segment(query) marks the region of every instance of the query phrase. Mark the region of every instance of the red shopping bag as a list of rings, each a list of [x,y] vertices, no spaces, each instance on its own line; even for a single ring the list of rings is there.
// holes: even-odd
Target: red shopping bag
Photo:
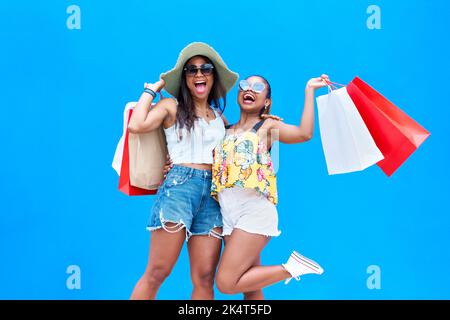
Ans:
[[[129,148],[128,141],[129,133],[127,129],[125,136],[123,154],[119,182],[119,190],[124,193],[130,196],[143,195],[149,195],[157,193],[157,189],[153,190],[149,190],[133,186],[130,183],[130,179],[129,156]],[[129,123],[133,110],[130,110],[128,118]]]
[[[431,134],[396,106],[358,77],[356,77],[347,85],[347,91],[357,108],[376,144],[385,158],[376,164],[384,171],[386,175],[391,176],[408,158]]]

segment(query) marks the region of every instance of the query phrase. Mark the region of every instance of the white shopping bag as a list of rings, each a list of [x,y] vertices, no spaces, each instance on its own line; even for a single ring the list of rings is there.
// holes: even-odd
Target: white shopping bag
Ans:
[[[330,91],[327,95],[319,96],[317,99],[320,133],[329,175],[347,173],[363,170],[375,164],[384,158],[381,152],[376,145],[357,109],[347,92],[346,86],[339,89]]]

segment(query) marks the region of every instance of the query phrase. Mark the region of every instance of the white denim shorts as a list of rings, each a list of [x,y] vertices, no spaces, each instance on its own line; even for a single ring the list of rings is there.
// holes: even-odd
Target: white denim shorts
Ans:
[[[278,229],[278,215],[276,206],[265,197],[259,193],[254,189],[248,188],[235,187],[222,190],[218,195],[219,202],[223,221],[223,236],[230,235],[235,227],[247,232],[261,235],[274,237],[279,236],[281,232]]]

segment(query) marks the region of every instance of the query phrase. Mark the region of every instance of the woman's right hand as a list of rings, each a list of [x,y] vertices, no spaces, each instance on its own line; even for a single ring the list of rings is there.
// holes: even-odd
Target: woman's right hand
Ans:
[[[156,93],[156,92],[160,92],[164,87],[165,86],[165,82],[161,77],[160,80],[154,83],[146,83],[144,84],[144,88],[146,88],[150,89]]]
[[[129,131],[133,133],[144,133],[152,131],[160,127],[170,112],[169,107],[175,103],[175,101],[171,99],[164,99],[160,91],[165,85],[165,81],[161,78],[158,82],[152,83],[145,83],[143,88],[147,88],[155,93],[149,92],[150,94],[143,92],[140,97],[134,109],[130,120],[128,126]],[[153,103],[158,91],[160,95],[160,99],[157,103]]]

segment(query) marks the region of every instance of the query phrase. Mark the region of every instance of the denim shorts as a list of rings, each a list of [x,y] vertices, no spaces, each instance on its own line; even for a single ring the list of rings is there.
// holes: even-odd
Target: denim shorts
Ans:
[[[179,165],[174,165],[167,175],[163,183],[159,188],[155,198],[150,217],[147,226],[147,230],[151,231],[162,228],[168,232],[177,232],[186,227],[186,242],[192,235],[207,235],[222,239],[221,233],[212,229],[223,226],[221,213],[219,203],[210,196],[211,183],[212,179],[210,170],[201,170]],[[175,225],[166,226],[167,221]]]

